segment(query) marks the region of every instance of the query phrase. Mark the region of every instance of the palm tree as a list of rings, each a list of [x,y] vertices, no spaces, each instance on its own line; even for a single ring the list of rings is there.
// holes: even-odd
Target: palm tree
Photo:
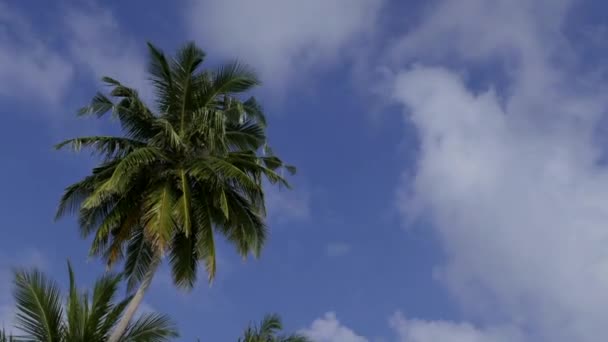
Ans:
[[[282,328],[282,323],[280,318],[277,314],[266,315],[259,326],[251,325],[247,327],[242,336],[237,342],[311,342],[310,339],[303,335],[295,333],[290,335],[276,335]]]
[[[124,259],[129,291],[137,289],[124,317],[109,341],[115,342],[130,321],[162,260],[168,257],[174,282],[178,287],[189,289],[195,284],[199,259],[203,261],[210,283],[216,275],[215,233],[223,234],[243,258],[251,254],[258,257],[266,238],[263,178],[274,184],[289,186],[283,176],[283,169],[293,174],[296,168],[284,164],[268,147],[265,134],[265,116],[254,97],[243,101],[239,96],[259,84],[256,74],[237,62],[226,64],[214,70],[200,70],[205,54],[190,42],[179,50],[175,58],[169,59],[157,48],[148,43],[150,55],[149,76],[155,90],[155,111],[143,102],[136,91],[109,77],[102,79],[111,89],[108,96],[98,93],[89,105],[80,111],[81,115],[93,114],[100,118],[110,112],[120,122],[122,136],[94,136],[71,139],[58,144],[57,148],[69,146],[76,150],[87,147],[102,157],[101,164],[92,170],[90,175],[67,188],[60,202],[57,218],[69,212],[77,213],[81,232],[84,237],[93,236],[91,253],[103,257],[109,267]]]
[[[105,342],[122,315],[130,299],[114,302],[121,279],[120,275],[107,274],[101,277],[95,282],[92,294],[79,291],[76,286],[72,269],[68,263],[69,275],[69,291],[65,305],[61,304],[62,298],[58,285],[38,270],[23,270],[15,272],[14,289],[14,295],[16,303],[16,327],[21,335],[14,338],[0,333],[0,341],[6,342],[15,341],[50,342]],[[120,342],[161,342],[177,336],[175,327],[166,316],[158,314],[143,314],[133,322],[119,338]]]
[[[1,329],[0,332],[0,342],[16,342],[14,338],[11,334],[5,333],[7,332],[3,329]]]

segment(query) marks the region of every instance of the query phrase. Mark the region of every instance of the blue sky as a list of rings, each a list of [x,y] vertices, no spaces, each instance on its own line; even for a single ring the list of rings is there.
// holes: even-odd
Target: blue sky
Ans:
[[[11,321],[10,267],[35,265],[66,281],[65,260],[71,259],[82,282],[89,283],[105,269],[97,260],[87,258],[87,242],[80,240],[73,218],[53,223],[54,210],[63,188],[88,172],[94,161],[87,156],[52,151],[52,144],[72,136],[117,130],[111,122],[77,119],[74,112],[95,93],[100,76],[110,75],[149,93],[145,78],[145,41],[152,41],[169,53],[185,41],[194,40],[208,52],[208,66],[237,57],[259,70],[265,86],[256,93],[269,114],[269,133],[276,152],[300,168],[292,192],[268,190],[271,238],[260,260],[241,261],[227,245],[221,249],[217,280],[210,289],[202,280],[191,294],[173,289],[166,270],[160,270],[143,308],[166,313],[178,321],[183,341],[234,341],[246,324],[271,312],[281,313],[289,330],[302,330],[320,342],[474,342],[601,341],[606,336],[608,297],[608,173],[605,164],[608,23],[602,1],[550,0],[446,0],[422,1],[358,0],[266,0],[182,1],[177,5],[159,1],[103,1],[13,2],[0,0],[0,95],[4,128],[1,136],[0,209],[3,237],[0,241],[0,320]]]

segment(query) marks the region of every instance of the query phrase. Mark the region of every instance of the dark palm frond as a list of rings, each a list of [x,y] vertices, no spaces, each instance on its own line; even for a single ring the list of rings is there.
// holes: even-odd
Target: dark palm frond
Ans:
[[[153,247],[150,242],[145,239],[144,235],[143,228],[139,227],[133,230],[133,234],[129,240],[126,254],[127,256],[125,264],[125,273],[128,277],[127,282],[127,288],[129,292],[133,291],[137,285],[141,283],[145,277],[155,257]]]
[[[174,282],[178,287],[186,289],[191,289],[194,285],[197,278],[198,258],[197,241],[195,240],[197,235],[186,237],[184,233],[179,233],[174,236],[170,250],[169,261],[171,267],[172,277]]]
[[[251,97],[243,103],[243,107],[248,116],[255,119],[262,127],[266,127],[266,119],[265,115],[261,106],[254,97]]]
[[[266,140],[264,128],[258,122],[248,119],[238,123],[227,123],[225,137],[227,141],[227,145],[235,151],[244,150],[251,150],[255,151],[262,147]]]
[[[170,111],[171,107],[177,103],[177,94],[173,86],[173,78],[171,69],[166,57],[163,52],[152,44],[147,42],[150,59],[148,68],[148,72],[150,76],[150,80],[155,88],[156,102],[161,113]]]

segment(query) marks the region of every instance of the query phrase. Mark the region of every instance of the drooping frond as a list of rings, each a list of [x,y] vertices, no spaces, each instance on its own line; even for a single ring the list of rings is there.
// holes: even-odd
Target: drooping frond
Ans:
[[[147,313],[142,315],[128,327],[126,332],[121,340],[124,342],[162,342],[179,336],[175,324],[165,315],[155,313],[149,314]]]
[[[275,334],[282,329],[282,323],[279,315],[275,314],[269,314],[264,317],[260,325],[259,329],[259,333],[264,339],[268,340]]]
[[[251,150],[255,151],[262,147],[266,140],[264,129],[259,123],[250,119],[248,119],[241,122],[227,124],[226,129],[225,137],[227,141],[227,145],[234,151],[243,150]]]
[[[56,150],[62,149],[67,146],[71,147],[74,151],[78,152],[83,148],[90,148],[93,150],[93,154],[101,156],[108,160],[124,156],[138,148],[145,147],[144,143],[136,140],[127,138],[110,136],[92,136],[90,137],[83,137],[70,139],[55,145]]]
[[[154,247],[164,252],[172,238],[175,231],[175,222],[173,214],[173,210],[177,199],[175,191],[170,183],[167,182],[155,190],[151,192],[145,200],[145,206],[143,214],[141,218],[144,229],[144,236],[152,243]]]
[[[249,117],[255,119],[262,127],[266,127],[266,119],[265,115],[261,106],[254,97],[251,97],[243,103],[243,107],[245,111]]]
[[[144,236],[143,228],[137,227],[133,232],[127,247],[127,258],[125,264],[125,273],[127,277],[127,288],[129,292],[134,290],[136,286],[140,284],[145,277],[155,257],[153,247],[149,241]]]

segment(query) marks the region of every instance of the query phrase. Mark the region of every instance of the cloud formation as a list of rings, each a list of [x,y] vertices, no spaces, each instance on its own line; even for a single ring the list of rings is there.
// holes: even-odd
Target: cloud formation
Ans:
[[[313,321],[310,327],[301,331],[301,332],[317,342],[368,342],[368,339],[358,335],[354,331],[340,323],[336,318],[336,314],[332,312],[328,312],[324,316]]]
[[[286,84],[288,77],[292,76],[300,82],[310,69],[339,61],[343,63],[349,49],[362,38],[373,31],[380,11],[383,5],[384,0],[317,0],[301,1],[269,0],[254,1],[242,0],[208,1],[191,0],[191,5],[185,8],[187,18],[192,36],[199,40],[204,47],[225,58],[239,58],[251,63],[262,75],[267,85],[276,87]]]
[[[608,172],[601,162],[603,150],[598,144],[595,130],[605,112],[606,104],[601,91],[607,85],[590,80],[575,72],[576,63],[559,65],[558,46],[566,54],[571,53],[561,31],[570,1],[492,1],[493,6],[481,0],[451,1],[443,1],[420,27],[400,42],[409,52],[402,55],[404,60],[428,60],[431,65],[409,66],[398,72],[394,84],[394,98],[405,106],[404,119],[418,130],[421,145],[415,178],[404,182],[400,191],[399,205],[405,217],[412,214],[412,208],[422,209],[441,239],[448,259],[438,270],[439,277],[460,302],[468,317],[483,327],[479,331],[464,323],[418,324],[420,329],[410,328],[407,342],[435,342],[443,331],[461,331],[467,338],[449,337],[439,339],[445,342],[476,341],[512,341],[511,331],[521,331],[523,341],[563,341],[600,342],[608,334],[606,312],[608,304],[608,227]],[[482,90],[474,87],[475,79],[468,70],[488,62],[498,62],[507,75],[507,86],[497,92],[498,84]],[[461,59],[463,67],[458,70],[439,66],[449,59]],[[489,328],[497,323],[510,329],[493,332],[488,338]]]

